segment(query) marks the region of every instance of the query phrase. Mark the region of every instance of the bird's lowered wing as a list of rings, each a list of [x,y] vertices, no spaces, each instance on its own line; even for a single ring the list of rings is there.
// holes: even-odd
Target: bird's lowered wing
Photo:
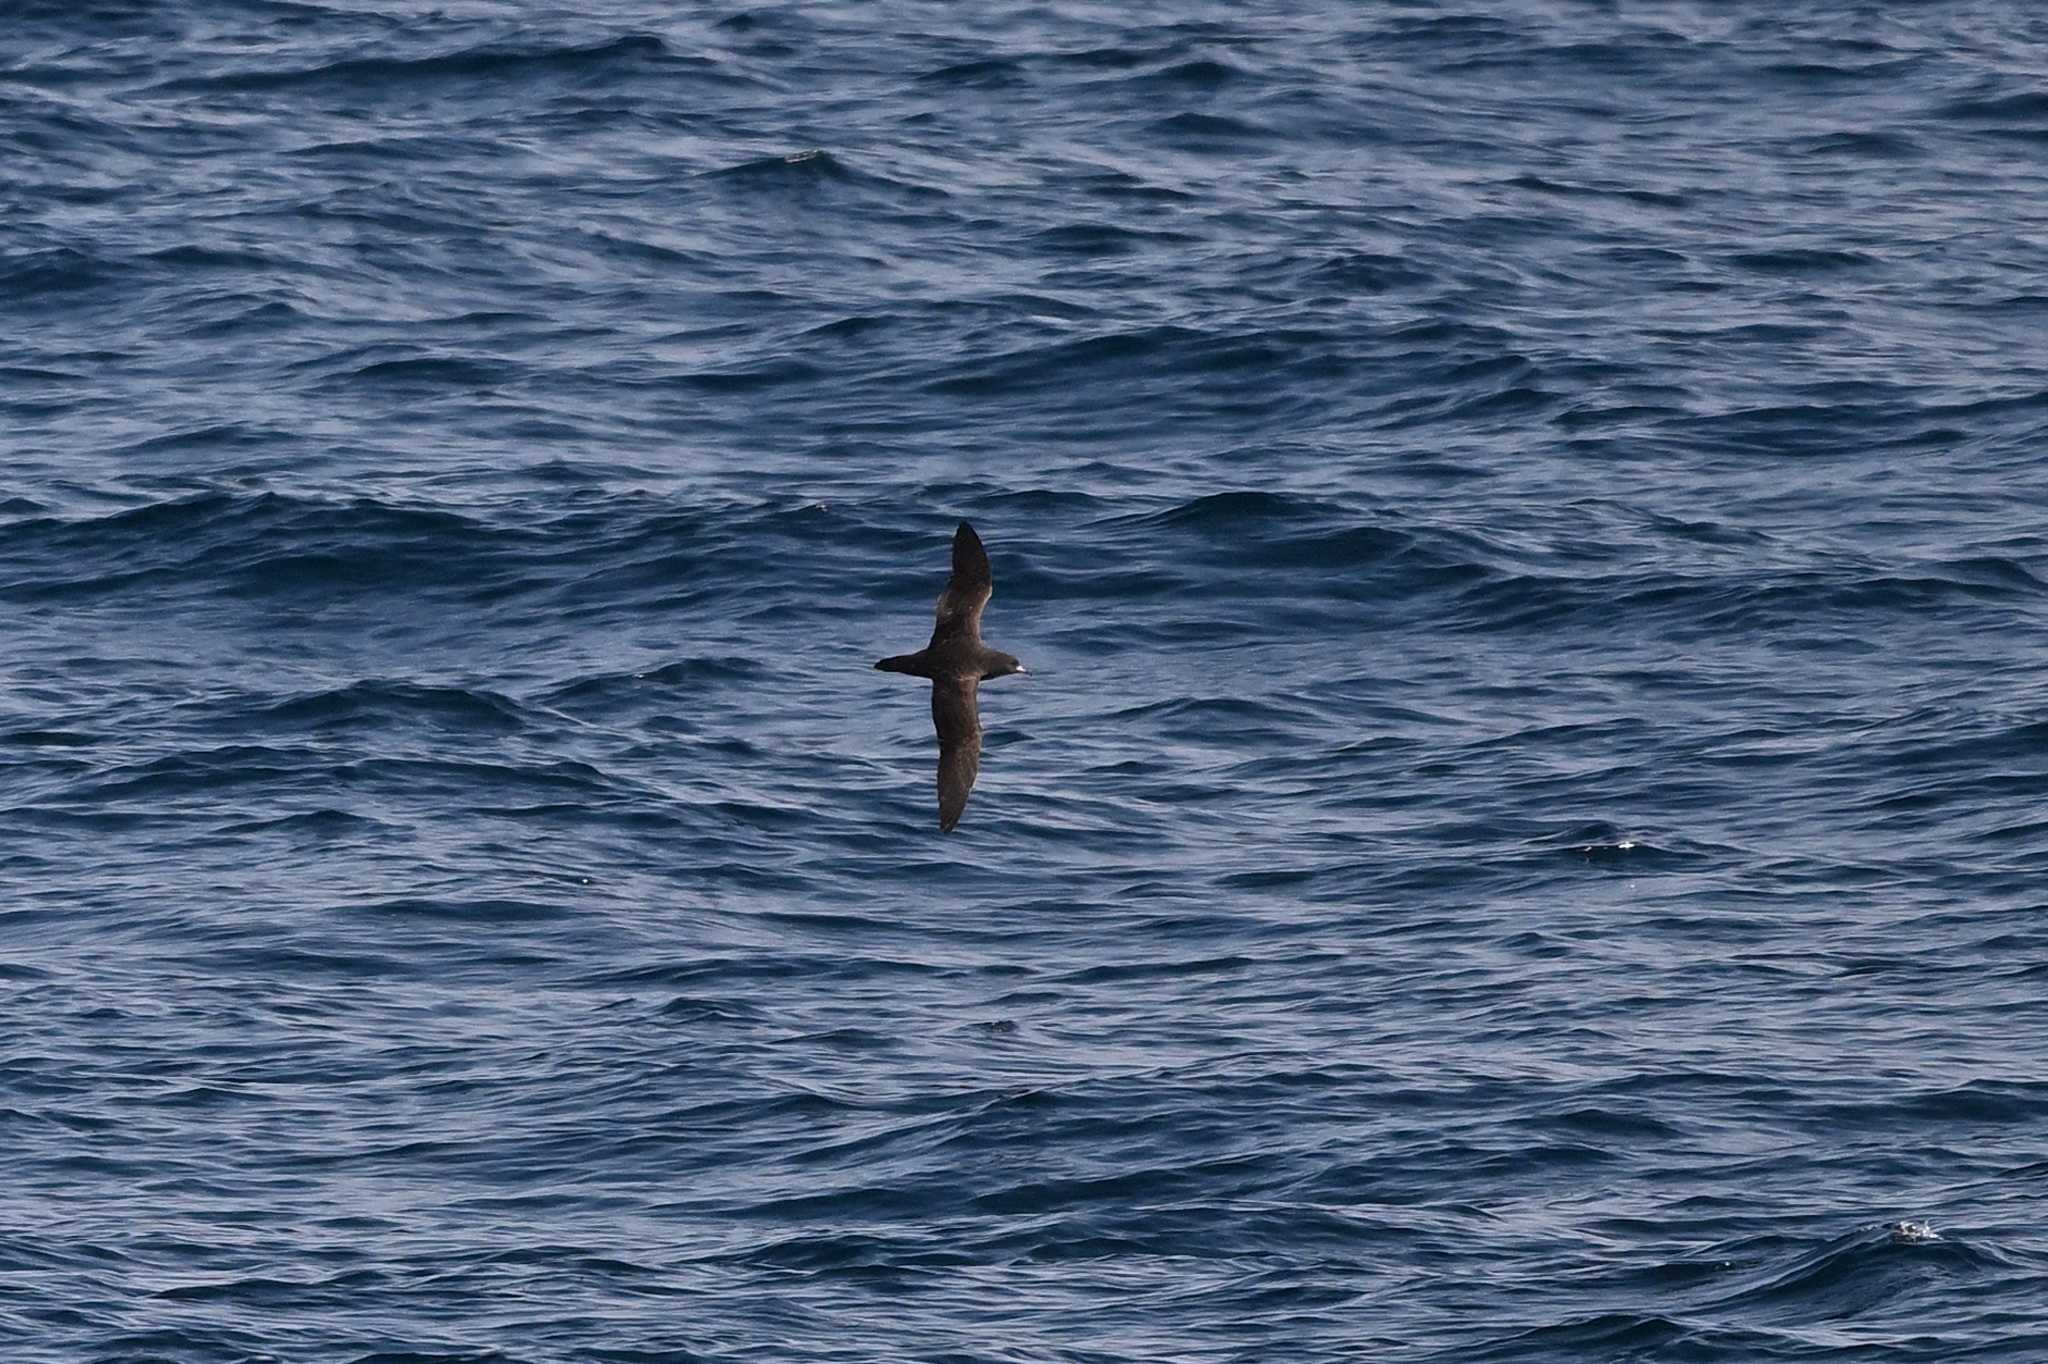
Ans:
[[[979,640],[981,614],[992,594],[992,577],[988,556],[977,534],[964,520],[959,526],[953,541],[952,573],[947,585],[937,602],[935,630],[931,641],[935,645],[960,633]]]
[[[981,743],[977,696],[979,679],[972,676],[942,676],[934,680],[932,710],[940,748],[937,780],[940,830],[949,831],[958,823],[978,773]]]

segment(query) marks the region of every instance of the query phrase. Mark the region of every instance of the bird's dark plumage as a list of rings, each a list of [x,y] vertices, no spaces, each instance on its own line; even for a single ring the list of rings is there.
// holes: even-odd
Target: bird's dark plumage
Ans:
[[[938,777],[939,818],[941,831],[950,831],[958,822],[979,771],[982,732],[978,712],[978,686],[984,679],[1026,671],[1014,656],[983,646],[980,636],[980,617],[992,594],[992,577],[987,553],[973,527],[962,521],[954,537],[952,574],[936,605],[936,624],[929,644],[918,653],[881,659],[875,668],[932,679],[933,684],[932,715],[940,746]]]
[[[981,748],[981,730],[978,713],[978,678],[970,677],[935,677],[932,696],[933,723],[939,739],[938,798],[941,831],[949,831],[957,824],[978,774]]]
[[[977,534],[967,522],[961,522],[953,541],[951,577],[936,606],[936,622],[932,645],[936,646],[949,636],[963,635],[979,644],[981,615],[992,594],[992,575],[986,551]]]

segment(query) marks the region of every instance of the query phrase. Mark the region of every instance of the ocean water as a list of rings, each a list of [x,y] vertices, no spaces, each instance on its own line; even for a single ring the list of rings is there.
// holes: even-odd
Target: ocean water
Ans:
[[[2048,1319],[2048,12],[2030,3],[1643,3],[530,5],[493,0],[12,0],[0,40],[0,1357],[15,1364],[623,1364],[634,1362],[2041,1361]],[[987,757],[960,830],[936,832],[927,688],[870,664],[923,643],[958,519],[977,525],[995,562],[986,636],[1033,669],[984,688]]]

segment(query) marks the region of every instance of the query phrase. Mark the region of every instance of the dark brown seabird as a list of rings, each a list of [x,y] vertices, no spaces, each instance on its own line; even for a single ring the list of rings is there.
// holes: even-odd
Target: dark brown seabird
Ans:
[[[985,647],[980,638],[980,617],[992,594],[992,578],[987,553],[973,528],[963,520],[953,539],[951,578],[936,604],[936,625],[928,646],[917,653],[885,658],[874,664],[877,669],[932,679],[932,712],[940,747],[938,781],[939,829],[950,832],[959,820],[978,772],[982,732],[978,714],[977,688],[982,680],[1027,671],[1015,656]]]

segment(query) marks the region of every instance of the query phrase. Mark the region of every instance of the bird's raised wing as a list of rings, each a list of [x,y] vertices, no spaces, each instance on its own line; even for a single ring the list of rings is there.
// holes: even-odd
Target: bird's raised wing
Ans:
[[[940,830],[949,832],[958,822],[978,773],[982,739],[977,697],[979,679],[972,676],[942,676],[934,679],[932,708],[940,749],[937,780]]]
[[[992,594],[992,578],[988,556],[977,534],[964,520],[959,526],[953,541],[952,572],[946,588],[937,601],[935,627],[931,644],[962,634],[979,641],[981,614]]]

